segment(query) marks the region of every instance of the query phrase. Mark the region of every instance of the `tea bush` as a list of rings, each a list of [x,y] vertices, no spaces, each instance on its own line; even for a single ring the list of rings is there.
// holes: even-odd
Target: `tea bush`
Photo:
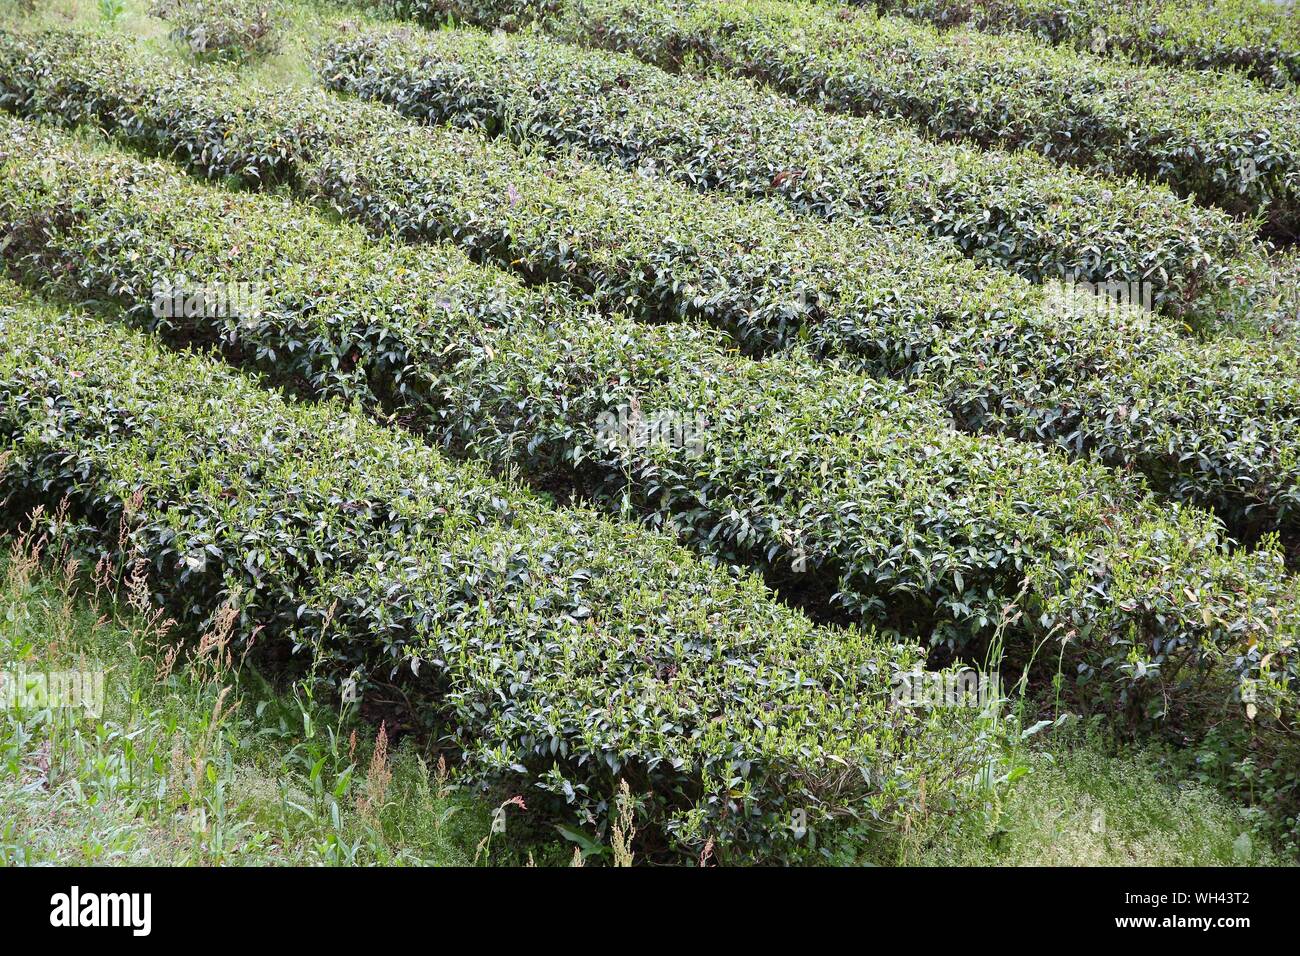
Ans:
[[[629,780],[660,853],[693,854],[712,836],[722,859],[798,854],[790,811],[802,808],[819,828],[835,817],[885,825],[925,802],[959,799],[965,779],[995,755],[997,733],[972,710],[895,708],[889,694],[897,674],[918,665],[919,653],[853,629],[821,629],[771,599],[759,582],[707,567],[661,536],[579,510],[552,510],[528,494],[334,404],[292,405],[209,359],[168,353],[139,336],[88,317],[40,307],[5,284],[0,312],[0,445],[8,454],[2,485],[11,504],[71,505],[49,532],[86,553],[147,560],[151,579],[182,622],[202,622],[225,603],[237,606],[239,639],[290,641],[342,675],[364,670],[378,680],[402,680],[418,712],[459,748],[467,775],[524,793],[531,812],[588,825],[602,820],[620,779]]]
[[[1149,0],[1137,4],[1118,0],[982,0],[977,3],[953,3],[948,0],[861,0],[858,4],[944,26],[967,24],[987,33],[1028,32],[1046,41],[1093,52],[1200,69],[1238,69],[1267,84],[1284,88],[1300,80],[1300,25],[1286,4],[1241,0]]]
[[[1297,600],[1276,548],[1232,550],[1208,515],[1184,508],[1166,509],[1116,474],[1026,445],[956,433],[935,405],[896,386],[793,356],[754,361],[723,352],[708,331],[671,323],[649,326],[616,316],[593,317],[550,289],[528,290],[506,274],[473,265],[454,249],[369,241],[358,229],[329,223],[282,197],[226,193],[196,184],[155,163],[68,144],[6,119],[10,139],[31,145],[5,161],[0,200],[11,268],[51,288],[95,302],[115,300],[136,320],[181,342],[211,342],[301,391],[346,397],[397,417],[439,443],[525,474],[547,488],[577,485],[610,508],[640,513],[723,561],[751,563],[803,602],[940,642],[978,647],[1003,631],[1014,660],[1027,662],[1041,645],[1048,669],[1064,667],[1063,694],[1132,724],[1168,718],[1191,733],[1204,716],[1243,722],[1238,681],[1251,691],[1252,737],[1293,705]],[[155,283],[183,279],[199,290],[249,280],[265,284],[264,300],[254,312],[160,308]],[[694,434],[662,433],[641,426],[661,421],[690,424]]]
[[[284,11],[275,0],[156,0],[149,12],[171,24],[171,37],[185,46],[196,58],[243,62],[278,52],[285,16]]]
[[[208,176],[236,175],[253,185],[276,180],[380,231],[420,240],[452,240],[475,256],[515,268],[533,280],[564,280],[605,309],[651,320],[704,321],[729,331],[751,355],[803,345],[815,354],[842,357],[864,370],[929,386],[964,428],[1004,432],[1142,471],[1161,494],[1214,508],[1239,534],[1294,527],[1300,485],[1296,443],[1300,386],[1295,354],[1227,337],[1195,342],[1137,305],[1100,308],[1098,298],[979,269],[948,249],[911,232],[843,222],[834,229],[782,209],[691,192],[678,184],[588,164],[565,152],[546,157],[462,130],[416,127],[387,111],[301,91],[230,90],[222,73],[177,75],[170,66],[112,43],[119,75],[91,82],[87,60],[104,54],[98,40],[61,40],[40,55],[28,41],[0,38],[0,73],[11,104],[24,112],[97,123],[162,152],[179,153]]]
[[[790,95],[843,113],[904,117],[938,140],[961,140],[1008,149],[1031,148],[1059,162],[1094,168],[1108,175],[1142,176],[1242,215],[1265,215],[1273,232],[1292,237],[1300,225],[1300,115],[1290,92],[1265,90],[1232,76],[1189,72],[1109,61],[1021,36],[990,36],[964,27],[947,31],[865,10],[831,9],[823,5],[767,0],[575,0],[544,19],[546,29],[563,39],[621,50],[674,70],[689,60],[758,79]],[[499,3],[478,10],[472,0],[450,0],[454,10],[470,9],[472,20],[490,26]],[[522,0],[519,7],[533,9],[533,0]]]
[[[575,145],[607,161],[677,179],[697,188],[726,190],[748,196],[780,196],[802,210],[839,220],[865,219],[918,229],[950,241],[976,261],[1009,269],[1033,281],[1069,277],[1090,281],[1143,281],[1151,287],[1153,306],[1194,324],[1213,326],[1237,316],[1265,322],[1268,305],[1252,294],[1266,280],[1269,266],[1251,228],[1216,210],[1201,208],[1149,183],[1084,175],[1028,153],[983,152],[966,146],[930,142],[894,120],[828,115],[741,81],[673,75],[622,54],[583,49],[533,37],[450,30],[432,32],[390,28],[349,33],[324,49],[320,73],[332,88],[379,100],[417,118],[474,125],[515,138]]]

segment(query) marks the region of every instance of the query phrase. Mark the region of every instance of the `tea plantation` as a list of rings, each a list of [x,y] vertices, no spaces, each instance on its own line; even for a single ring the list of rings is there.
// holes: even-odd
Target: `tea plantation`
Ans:
[[[1284,863],[1300,841],[1300,31],[1285,3],[1085,0],[161,0],[21,0],[0,14],[0,520],[5,583],[0,598],[0,794],[15,810],[0,826],[0,861],[395,864]],[[107,684],[98,714],[73,712],[49,690],[75,661]]]

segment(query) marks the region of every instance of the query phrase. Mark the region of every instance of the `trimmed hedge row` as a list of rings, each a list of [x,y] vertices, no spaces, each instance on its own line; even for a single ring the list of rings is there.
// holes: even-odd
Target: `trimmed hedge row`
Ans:
[[[1299,496],[1300,383],[1295,356],[1231,338],[1194,343],[1137,308],[1101,309],[1094,297],[1036,288],[1008,275],[986,272],[913,234],[848,223],[829,231],[814,220],[754,204],[688,192],[678,185],[612,169],[592,169],[565,153],[546,157],[448,128],[417,128],[386,111],[322,97],[310,91],[232,93],[218,75],[185,75],[114,44],[116,79],[86,80],[85,60],[105,55],[98,42],[77,40],[68,59],[32,52],[21,75],[12,65],[3,72],[17,108],[120,129],[154,149],[180,153],[209,176],[236,172],[251,184],[275,178],[378,231],[424,240],[451,239],[478,257],[509,265],[535,279],[562,279],[581,288],[604,309],[643,318],[704,321],[728,330],[753,354],[804,343],[816,354],[849,356],[859,368],[930,385],[964,428],[997,431],[1097,455],[1108,464],[1141,470],[1164,495],[1214,508],[1240,533],[1295,526]]]
[[[1037,288],[1013,276],[986,271],[914,236],[858,226],[819,231],[816,220],[775,215],[751,205],[717,203],[630,175],[596,175],[567,156],[518,158],[446,130],[395,129],[320,156],[300,168],[302,192],[375,229],[418,240],[451,239],[478,257],[514,267],[534,279],[565,280],[585,291],[604,311],[624,311],[636,318],[704,321],[730,332],[750,355],[805,345],[814,355],[845,357],[855,368],[927,386],[964,427],[1058,445],[1073,455],[1093,454],[1109,465],[1139,470],[1164,495],[1214,508],[1239,533],[1300,528],[1300,359],[1295,352],[1229,336],[1198,342],[1138,306],[1115,305],[1089,292],[1054,284]]]
[[[1253,295],[1269,273],[1263,250],[1249,228],[1220,211],[1195,206],[1156,186],[1084,175],[1029,153],[987,153],[959,145],[931,143],[892,120],[827,115],[737,80],[694,78],[667,73],[625,55],[573,47],[526,35],[490,35],[474,31],[419,31],[396,28],[350,34],[325,48],[320,71],[331,87],[388,103],[417,118],[477,125],[515,138],[577,145],[605,160],[669,176],[700,188],[724,189],[750,196],[780,195],[803,210],[838,219],[870,219],[922,230],[955,243],[967,257],[1013,270],[1032,281],[1073,276],[1089,281],[1141,281],[1149,284],[1155,306],[1195,324],[1219,324],[1236,315],[1254,321],[1272,306]]]
[[[321,657],[328,671],[402,680],[422,716],[461,754],[468,775],[525,794],[530,817],[553,814],[585,828],[603,820],[621,778],[643,802],[644,825],[685,857],[712,836],[722,860],[751,855],[772,860],[799,851],[788,821],[796,807],[828,830],[833,816],[883,824],[958,797],[965,780],[995,755],[998,732],[970,709],[913,709],[890,706],[898,675],[922,665],[919,652],[854,629],[818,628],[774,600],[757,580],[708,567],[662,536],[582,510],[551,510],[529,494],[337,405],[292,405],[209,359],[166,352],[134,333],[27,302],[12,285],[0,282],[0,449],[11,453],[0,481],[11,505],[72,503],[71,520],[57,531],[85,551],[115,552],[121,520],[131,528],[124,560],[143,558],[169,607],[197,627],[227,602],[238,607],[240,639],[281,640]]]
[[[437,441],[548,485],[576,482],[609,507],[639,513],[678,532],[702,552],[759,566],[790,594],[885,626],[955,643],[989,639],[1002,625],[1019,661],[1051,641],[1050,666],[1064,662],[1068,694],[1139,721],[1173,714],[1181,726],[1240,713],[1229,674],[1259,683],[1255,707],[1267,715],[1291,708],[1300,606],[1276,548],[1229,551],[1211,518],[1190,508],[1163,509],[1114,474],[1027,445],[953,433],[935,407],[894,387],[795,358],[750,361],[719,351],[706,331],[674,324],[648,326],[617,317],[595,318],[491,269],[474,266],[454,249],[368,241],[359,230],[330,223],[278,196],[225,193],[193,183],[157,164],[71,146],[5,118],[12,139],[33,141],[6,161],[0,203],[10,266],[28,278],[92,301],[116,300],[138,321],[182,341],[214,342],[306,392],[347,396],[400,417]],[[254,316],[155,309],[154,282],[186,275],[194,287],[265,281],[265,300]],[[665,421],[699,427],[689,438],[622,427]]]
[[[855,4],[926,21],[945,28],[965,24],[990,33],[1026,31],[1050,43],[1067,45],[1094,53],[1127,55],[1139,60],[1200,69],[1240,69],[1267,84],[1284,88],[1300,81],[1300,22],[1289,4],[1256,0],[1105,0],[983,0],[963,2],[948,0],[854,0]]]
[[[699,320],[727,329],[753,354],[803,344],[819,355],[848,355],[860,369],[930,385],[963,427],[1058,444],[1073,454],[1094,453],[1108,464],[1140,470],[1164,495],[1212,507],[1240,533],[1295,526],[1300,508],[1300,374],[1295,356],[1235,339],[1192,342],[1138,308],[1098,308],[1095,296],[1034,287],[1009,275],[984,271],[913,234],[849,224],[829,231],[817,220],[688,190],[676,184],[611,169],[592,169],[565,153],[547,157],[459,130],[415,127],[384,110],[325,99],[310,91],[239,94],[209,74],[176,76],[173,68],[94,41],[78,41],[77,54],[56,65],[35,54],[24,77],[7,69],[9,89],[23,88],[22,109],[126,129],[155,149],[181,152],[210,176],[240,169],[251,183],[275,177],[377,230],[420,240],[451,239],[477,257],[512,266],[534,279],[562,279],[581,288],[606,311],[623,311],[637,318]],[[107,48],[116,53],[118,76],[70,85],[65,77],[86,77],[85,58],[101,58]]]
[[[1056,161],[1098,170],[1109,176],[1138,176],[1163,182],[1179,193],[1245,216],[1265,215],[1272,233],[1293,237],[1300,228],[1300,107],[1292,94],[1264,89],[1235,77],[1117,63],[1020,36],[992,36],[963,28],[948,31],[866,10],[770,0],[565,0],[557,12],[542,15],[544,29],[563,40],[631,53],[649,62],[675,71],[689,60],[759,80],[787,94],[839,112],[905,118],[937,140],[966,140],[986,147],[1031,148]],[[477,8],[473,0],[450,0],[454,10],[472,9],[471,21],[493,26],[501,0]],[[536,10],[535,0],[520,0],[521,11]]]

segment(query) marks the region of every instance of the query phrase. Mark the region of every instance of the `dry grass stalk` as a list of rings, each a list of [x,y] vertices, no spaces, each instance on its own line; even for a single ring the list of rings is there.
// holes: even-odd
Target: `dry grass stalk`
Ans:
[[[616,815],[612,823],[611,843],[614,867],[632,867],[633,861],[632,844],[636,834],[635,821],[635,801],[632,796],[630,787],[625,779],[620,781],[619,789],[616,799]]]

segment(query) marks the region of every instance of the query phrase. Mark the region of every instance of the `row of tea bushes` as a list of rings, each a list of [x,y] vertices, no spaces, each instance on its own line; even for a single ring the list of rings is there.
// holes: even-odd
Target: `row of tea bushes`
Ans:
[[[1291,96],[1260,89],[1235,77],[1117,64],[1075,52],[1048,48],[1035,40],[990,36],[966,29],[948,32],[866,11],[830,10],[822,6],[769,0],[658,0],[649,4],[624,0],[579,0],[545,23],[560,38],[626,51],[671,70],[696,61],[763,81],[786,93],[841,112],[904,117],[938,140],[963,140],[1006,149],[1031,148],[1060,162],[1096,169],[1110,176],[1142,176],[1240,215],[1265,215],[1272,232],[1290,237],[1300,225],[1300,122]]]
[[[416,118],[476,125],[515,138],[576,145],[604,160],[676,179],[692,185],[754,196],[782,196],[800,209],[836,219],[869,219],[925,231],[952,242],[966,255],[1036,281],[1072,276],[1089,281],[1141,281],[1151,289],[1153,306],[1195,324],[1219,324],[1244,315],[1256,322],[1272,305],[1253,299],[1269,268],[1251,228],[1216,210],[1199,207],[1155,185],[1086,176],[1029,153],[992,153],[958,145],[932,143],[894,121],[824,114],[739,80],[696,78],[668,73],[623,54],[584,49],[529,35],[492,35],[470,30],[423,31],[388,27],[344,36],[324,50],[320,73],[334,89],[378,99]]]
[[[1271,232],[1292,237],[1300,226],[1300,112],[1291,93],[1264,89],[1237,76],[1190,72],[1120,63],[1050,46],[1028,37],[993,36],[962,28],[943,33],[928,25],[861,10],[776,0],[566,0],[557,13],[543,17],[545,30],[561,39],[628,52],[670,70],[697,63],[760,80],[787,94],[839,112],[906,118],[930,137],[1009,149],[1031,148],[1056,161],[1094,169],[1111,176],[1137,176],[1165,183],[1177,192],[1243,216],[1266,216]],[[472,0],[450,0],[456,10],[470,8],[474,21],[490,25],[501,3],[489,1],[480,12]],[[536,9],[535,0],[520,0],[522,10]]]
[[[176,74],[171,65],[112,45],[120,70],[113,79],[87,80],[86,59],[105,49],[91,41],[60,68],[28,68],[41,82],[7,70],[13,103],[26,112],[97,123],[167,152],[178,152],[209,176],[238,175],[252,185],[276,178],[381,232],[422,240],[451,239],[476,257],[512,266],[533,279],[567,281],[585,291],[603,310],[641,318],[701,321],[726,329],[752,354],[803,344],[815,353],[846,356],[864,370],[929,385],[964,428],[1005,432],[1143,472],[1161,494],[1214,508],[1239,534],[1292,527],[1300,501],[1300,383],[1295,354],[1228,338],[1194,342],[1135,305],[1111,307],[1087,291],[1072,295],[1057,285],[1040,289],[1003,273],[985,271],[916,235],[862,224],[827,229],[821,221],[753,203],[694,193],[674,183],[583,163],[566,153],[544,156],[456,129],[415,127],[386,110],[335,100],[310,91],[231,90],[222,75]]]
[[[899,681],[922,663],[920,652],[855,629],[818,628],[777,601],[754,579],[707,566],[657,534],[578,510],[554,510],[529,494],[336,404],[292,405],[211,359],[169,353],[133,332],[27,301],[12,285],[0,282],[0,493],[11,506],[72,507],[53,531],[87,555],[147,562],[151,583],[171,612],[198,628],[223,605],[238,608],[240,640],[283,641],[318,656],[326,672],[402,683],[419,719],[443,737],[468,776],[524,795],[529,819],[560,819],[586,829],[602,821],[622,778],[639,798],[640,826],[681,857],[694,857],[711,837],[720,859],[780,859],[799,850],[789,822],[797,809],[826,834],[833,816],[882,824],[958,799],[965,780],[995,756],[997,732],[974,709],[893,707]]]
[[[1300,81],[1300,23],[1293,5],[1285,0],[1137,0],[980,0],[972,3],[947,0],[854,0],[861,5],[947,27],[967,24],[988,33],[1029,32],[1048,42],[1068,45],[1100,55],[1128,56],[1139,61],[1162,63],[1198,69],[1239,69],[1267,84],[1284,88]]]
[[[120,303],[135,320],[182,342],[212,342],[302,391],[346,396],[399,417],[429,438],[554,488],[576,484],[612,509],[633,511],[676,531],[702,552],[760,567],[791,596],[862,620],[956,644],[989,640],[1001,625],[1014,657],[1022,662],[1043,645],[1048,668],[1064,667],[1063,694],[1136,721],[1173,716],[1181,728],[1212,714],[1216,721],[1242,716],[1236,681],[1247,680],[1259,729],[1293,705],[1297,599],[1275,547],[1231,551],[1208,515],[1178,506],[1167,510],[1116,475],[1027,445],[954,433],[936,407],[893,386],[792,357],[752,361],[722,351],[698,328],[586,315],[547,290],[528,290],[504,273],[473,265],[454,249],[370,241],[357,229],[330,223],[278,196],[227,193],[197,184],[159,164],[76,146],[5,119],[9,139],[24,144],[4,166],[0,208],[11,269],[67,295]],[[256,309],[207,309],[204,294],[242,283],[263,284]]]
[[[1075,455],[1094,454],[1109,465],[1140,470],[1161,494],[1214,508],[1238,532],[1296,528],[1300,508],[1300,365],[1296,352],[1230,336],[1198,341],[1137,305],[1117,304],[1091,288],[1031,285],[1016,277],[984,270],[911,234],[859,226],[831,229],[811,218],[775,215],[762,207],[693,196],[672,185],[610,170],[597,175],[567,155],[522,157],[445,128],[384,128],[299,166],[301,191],[377,231],[430,242],[449,238],[475,255],[522,271],[532,279],[563,280],[581,288],[602,311],[623,311],[637,318],[700,321],[728,330],[750,355],[804,345],[816,356],[839,356],[858,369],[927,386],[965,428],[1055,444]]]

